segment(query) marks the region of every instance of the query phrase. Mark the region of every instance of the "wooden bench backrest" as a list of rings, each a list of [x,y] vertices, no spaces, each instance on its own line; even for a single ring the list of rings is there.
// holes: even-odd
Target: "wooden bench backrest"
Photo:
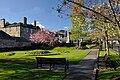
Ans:
[[[52,63],[57,64],[66,64],[66,58],[52,58],[51,61]]]
[[[37,57],[36,56],[37,62],[38,63],[42,63],[49,64],[50,63],[50,59],[49,58]]]
[[[108,60],[109,56],[108,54],[105,54],[104,59],[106,62]]]
[[[38,63],[47,63],[60,64],[66,64],[66,58],[50,58],[40,57],[36,57]]]

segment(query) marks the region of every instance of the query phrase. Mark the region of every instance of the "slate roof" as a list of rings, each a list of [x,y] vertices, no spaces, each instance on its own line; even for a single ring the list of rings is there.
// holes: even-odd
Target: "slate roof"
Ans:
[[[67,31],[65,30],[60,30],[57,32],[65,33]]]
[[[0,31],[0,39],[6,39],[13,40],[15,39],[3,31],[1,29]]]
[[[30,41],[24,38],[18,37],[12,37],[18,42],[30,42]]]
[[[6,24],[5,28],[10,27],[22,26],[23,27],[31,28],[35,29],[39,29],[39,26],[34,26],[31,24],[24,25],[23,23],[15,23],[11,24]]]
[[[30,41],[24,38],[18,37],[13,37],[4,32],[5,31],[0,30],[0,39],[7,40],[14,40],[18,42],[30,42]]]

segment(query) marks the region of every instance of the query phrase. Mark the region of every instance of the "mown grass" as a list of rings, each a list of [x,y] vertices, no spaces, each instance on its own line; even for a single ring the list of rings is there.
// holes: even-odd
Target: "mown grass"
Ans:
[[[120,68],[117,68],[117,71],[113,70],[114,69],[110,69],[103,71],[102,70],[99,74],[99,79],[102,80],[116,80],[112,78],[120,76]],[[120,57],[117,55],[115,54],[117,53],[112,50],[110,50],[110,58],[108,59],[113,60],[118,60],[119,59],[120,61]],[[105,51],[101,51],[100,53],[100,57],[101,55],[102,57],[107,53]]]
[[[30,64],[29,63],[33,63],[36,64],[36,62],[35,57],[37,56],[28,56],[27,53],[32,52],[32,50],[28,51],[19,51],[5,52],[1,52],[0,55],[0,80],[62,80],[66,74],[65,72],[55,72],[47,70],[42,70],[36,69],[36,65],[32,65]],[[52,50],[49,50],[49,52],[56,54],[60,53],[58,54],[60,55],[52,55],[42,56],[45,57],[63,57],[68,59],[70,64],[76,64],[87,55],[90,51],[91,50],[77,50],[73,47],[68,48],[66,47],[58,47]],[[15,55],[9,56],[7,55],[10,53],[15,53]],[[28,64],[21,64],[18,62],[26,62],[24,63],[28,62],[28,63]]]
[[[65,74],[66,73],[61,72],[57,72],[45,71],[41,70],[43,71],[39,70],[35,70],[31,67],[33,66],[21,65],[23,64],[14,64],[2,63],[4,64],[0,64],[0,80],[62,80]]]

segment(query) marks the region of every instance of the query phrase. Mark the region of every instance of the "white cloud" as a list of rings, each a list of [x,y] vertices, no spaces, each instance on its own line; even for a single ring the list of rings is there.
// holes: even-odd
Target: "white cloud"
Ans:
[[[45,28],[45,26],[44,26],[38,22],[36,22],[36,26],[39,26],[41,28]],[[32,22],[32,25],[34,25],[34,22]]]

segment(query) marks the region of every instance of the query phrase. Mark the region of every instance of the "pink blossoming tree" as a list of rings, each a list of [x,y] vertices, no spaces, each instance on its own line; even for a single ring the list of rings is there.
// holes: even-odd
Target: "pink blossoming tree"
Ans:
[[[38,30],[36,33],[30,34],[30,40],[34,43],[48,43],[54,40],[54,34],[53,33],[48,31],[49,30]]]

